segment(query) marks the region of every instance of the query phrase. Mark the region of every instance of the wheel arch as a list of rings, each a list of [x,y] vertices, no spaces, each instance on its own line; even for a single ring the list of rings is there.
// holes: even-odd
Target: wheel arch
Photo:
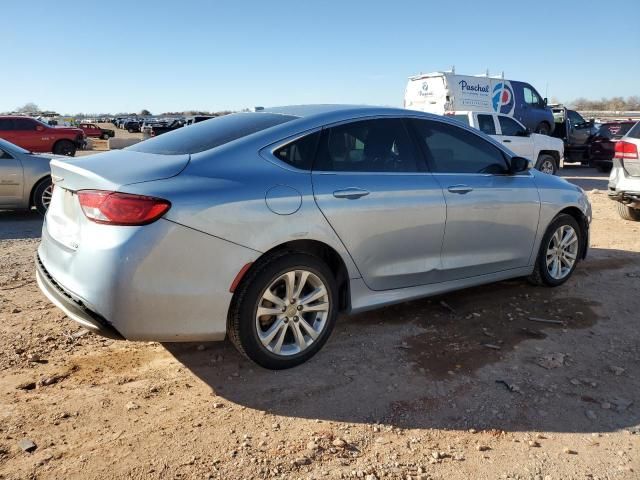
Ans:
[[[552,156],[556,163],[556,167],[559,168],[560,155],[558,151],[552,150],[543,150],[545,149],[538,151],[538,155],[537,160],[539,160],[541,155],[548,155]]]
[[[268,250],[258,257],[246,270],[241,272],[242,278],[246,277],[247,273],[272,257],[289,253],[306,253],[317,257],[324,261],[333,273],[338,287],[339,297],[339,311],[347,311],[350,307],[349,274],[345,261],[335,249],[326,243],[317,240],[301,239],[286,242],[278,245]]]
[[[40,184],[48,179],[49,180],[51,180],[51,175],[47,174],[38,179],[36,182],[34,182],[29,195],[29,201],[28,208],[32,208],[35,204],[35,191]]]

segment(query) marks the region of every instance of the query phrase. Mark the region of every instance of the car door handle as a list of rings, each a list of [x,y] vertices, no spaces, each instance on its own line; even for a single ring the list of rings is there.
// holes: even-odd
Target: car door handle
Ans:
[[[342,190],[337,190],[332,193],[335,198],[356,199],[360,198],[369,194],[371,192],[358,188],[349,188]]]
[[[452,193],[463,194],[470,193],[473,189],[473,188],[467,185],[454,185],[449,187],[448,186],[448,191]]]
[[[506,143],[511,143],[511,140],[507,139],[504,139],[503,142]]]

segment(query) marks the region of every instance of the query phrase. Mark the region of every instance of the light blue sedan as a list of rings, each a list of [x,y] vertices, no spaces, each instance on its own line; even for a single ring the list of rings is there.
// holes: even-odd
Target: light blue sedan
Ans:
[[[122,150],[82,158],[51,161],[54,194],[47,214],[37,258],[37,281],[44,294],[70,317],[93,331],[126,340],[187,341],[223,340],[227,334],[241,352],[265,368],[290,368],[311,358],[329,338],[339,312],[354,312],[514,277],[526,277],[539,285],[558,286],[566,281],[587,252],[591,209],[584,191],[562,179],[532,170],[529,161],[514,155],[483,133],[443,117],[393,108],[324,105],[284,107],[229,115],[189,126]]]

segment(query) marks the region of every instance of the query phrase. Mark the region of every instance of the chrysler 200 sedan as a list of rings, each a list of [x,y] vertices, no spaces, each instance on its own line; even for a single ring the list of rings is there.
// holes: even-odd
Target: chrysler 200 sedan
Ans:
[[[526,277],[537,285],[558,286],[566,281],[587,252],[591,209],[583,190],[561,179],[532,170],[530,164],[482,133],[446,118],[403,109],[345,106],[296,106],[227,115],[183,128],[122,150],[76,159],[51,161],[54,192],[37,254],[37,281],[44,294],[71,318],[91,330],[116,338],[169,342],[223,340],[227,334],[240,352],[264,367],[281,370],[302,363],[315,354],[329,338],[339,312],[355,312],[509,278]]]

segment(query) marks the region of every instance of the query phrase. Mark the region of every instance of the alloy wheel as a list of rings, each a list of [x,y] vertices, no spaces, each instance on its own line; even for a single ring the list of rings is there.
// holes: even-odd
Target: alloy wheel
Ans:
[[[548,159],[544,160],[540,167],[540,171],[543,173],[549,174],[553,174],[554,172],[554,166],[553,161],[552,161]]]
[[[42,193],[41,198],[41,202],[45,209],[48,209],[51,202],[53,191],[53,184],[49,185],[48,185]]]
[[[569,225],[561,225],[554,233],[550,240],[546,254],[546,264],[549,275],[556,280],[562,280],[570,274],[577,259],[578,253],[578,236],[574,228]]]
[[[291,356],[305,351],[320,335],[326,326],[330,308],[330,299],[327,287],[317,275],[309,271],[300,269],[287,272],[277,277],[264,291],[257,305],[255,317],[255,326],[259,341],[270,353],[281,356]]]

